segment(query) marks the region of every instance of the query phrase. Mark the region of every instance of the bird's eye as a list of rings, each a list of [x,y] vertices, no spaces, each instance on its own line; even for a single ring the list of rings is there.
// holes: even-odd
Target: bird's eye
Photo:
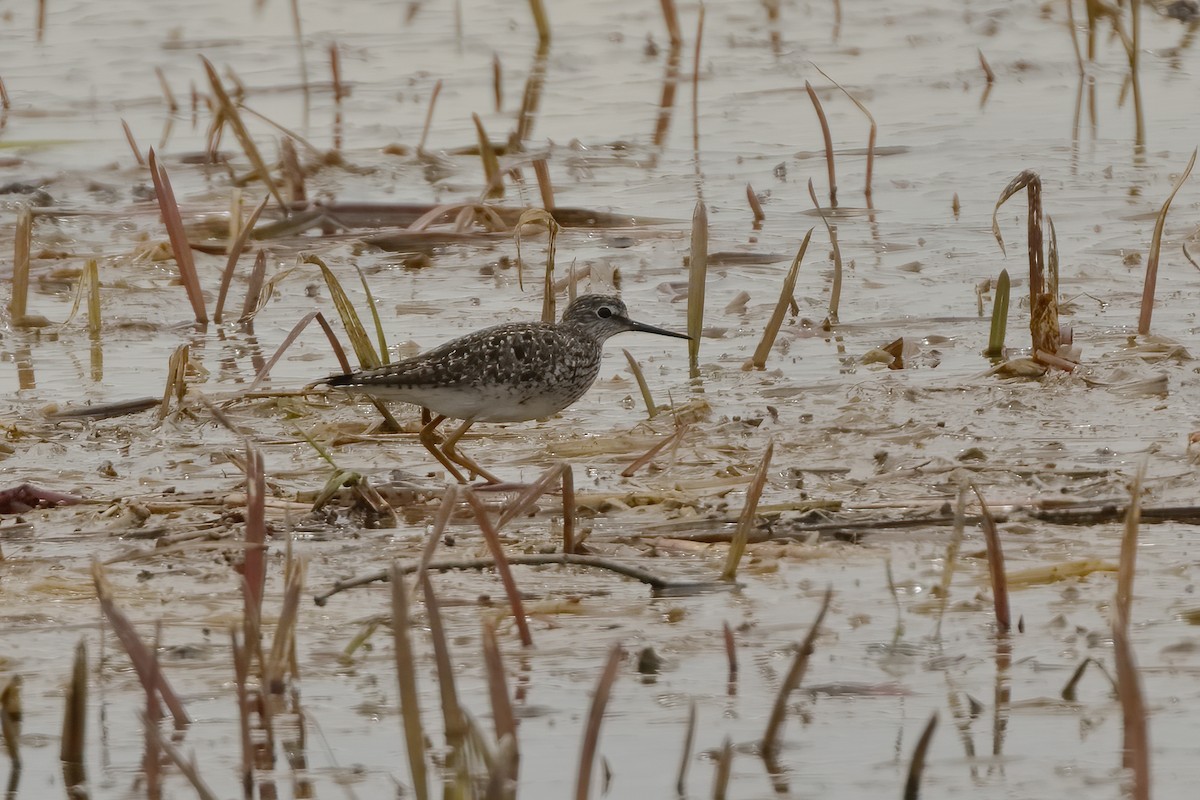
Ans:
[[[602,319],[606,319],[613,316],[613,309],[607,306],[602,306],[596,310],[597,316]]]

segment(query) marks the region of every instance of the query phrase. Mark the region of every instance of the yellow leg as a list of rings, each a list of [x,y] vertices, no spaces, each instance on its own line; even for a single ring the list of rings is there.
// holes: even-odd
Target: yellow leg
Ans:
[[[499,478],[481,466],[473,459],[457,450],[456,446],[458,442],[474,422],[468,419],[442,443],[442,451],[447,458],[474,473],[482,477],[489,483],[496,484],[502,482]]]
[[[467,480],[438,446],[435,430],[447,418],[439,414],[421,428],[419,438],[422,444],[450,473],[459,483],[467,484]]]

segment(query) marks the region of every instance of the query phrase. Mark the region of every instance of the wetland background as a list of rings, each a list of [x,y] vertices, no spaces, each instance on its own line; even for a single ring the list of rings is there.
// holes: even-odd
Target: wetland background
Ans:
[[[706,209],[708,268],[697,379],[679,344],[630,335],[614,341],[595,389],[553,421],[476,428],[464,445],[508,481],[530,482],[561,459],[573,466],[579,528],[594,553],[675,581],[717,582],[755,474],[766,476],[735,590],[660,596],[614,573],[583,568],[514,566],[535,646],[524,648],[494,571],[433,574],[460,699],[485,735],[465,762],[476,776],[498,775],[518,751],[521,797],[561,797],[575,786],[594,687],[617,643],[624,647],[600,729],[592,794],[672,795],[683,762],[688,795],[870,797],[902,793],[919,735],[935,712],[920,796],[1011,798],[1080,792],[1117,797],[1131,781],[1120,765],[1128,718],[1101,668],[1120,671],[1111,618],[1129,483],[1146,463],[1129,642],[1149,717],[1151,773],[1158,796],[1183,796],[1196,782],[1198,652],[1192,434],[1200,392],[1192,350],[1198,274],[1181,247],[1196,238],[1196,190],[1185,181],[1166,218],[1151,334],[1135,332],[1155,219],[1197,144],[1195,21],[1186,3],[708,3],[697,61],[698,5],[678,7],[682,46],[672,48],[658,3],[552,3],[545,46],[524,3],[458,3],[212,3],[182,7],[84,3],[1,6],[0,268],[8,278],[31,220],[30,321],[7,308],[0,346],[4,479],[78,497],[79,503],[4,515],[0,530],[0,670],[11,743],[20,743],[13,796],[56,794],[82,775],[90,796],[186,795],[192,781],[161,754],[172,739],[216,797],[238,796],[248,770],[259,796],[408,795],[412,782],[400,712],[390,587],[377,583],[311,603],[339,580],[419,558],[442,503],[443,477],[416,440],[417,409],[392,408],[405,431],[382,434],[370,405],[303,387],[340,367],[314,322],[256,379],[299,321],[318,310],[342,333],[329,284],[307,255],[327,263],[376,337],[363,285],[369,286],[394,357],[501,320],[538,318],[546,237],[526,229],[519,282],[511,221],[414,225],[422,211],[487,195],[475,115],[500,152],[506,208],[543,205],[533,162],[544,160],[556,202],[605,224],[564,226],[556,238],[558,280],[581,274],[580,290],[620,290],[634,318],[685,329],[694,208]],[[1016,379],[986,374],[993,283],[1005,267],[1014,276],[1007,344],[1026,348],[1025,209],[1012,200],[998,211],[1007,259],[990,230],[997,196],[1025,168],[1039,172],[1061,259],[1059,308],[1079,350],[1079,368]],[[121,122],[144,159],[151,145],[170,178],[209,315],[218,299],[232,227],[267,197],[257,236],[241,255],[226,296],[231,319],[257,306],[253,321],[195,324],[148,168],[138,164]],[[256,517],[247,471],[265,485],[264,643],[283,642],[257,673],[274,730],[239,697],[234,630],[248,622],[242,576],[260,548],[245,542]],[[192,720],[182,731],[143,732],[144,690],[97,602],[94,562],[145,642]],[[279,189],[337,208],[298,225],[270,194],[229,124],[215,164],[203,157],[220,103],[201,56],[212,63]],[[419,593],[410,602],[418,703],[436,762],[447,760],[428,609]],[[977,500],[971,495],[960,545],[952,517],[969,479],[998,517],[1016,628],[998,632]],[[828,585],[834,591],[769,770],[755,750]],[[500,531],[510,554],[551,552],[561,543],[562,501],[551,497]],[[742,369],[761,341],[794,255],[809,227],[814,234],[765,370]],[[455,505],[438,558],[468,559],[489,554],[474,516]],[[318,449],[374,487],[396,516],[343,488],[315,514],[314,501],[335,473]],[[163,394],[173,372],[181,396],[135,414],[99,419],[65,412]],[[820,97],[836,156],[839,211],[832,213],[823,133],[804,82]],[[95,259],[100,332],[70,311]],[[59,764],[66,706],[81,752],[77,774]],[[661,413],[650,418],[621,347],[639,364]],[[497,747],[506,726],[495,663],[502,663],[517,736]],[[878,125],[871,182],[867,179],[869,120],[830,78],[866,107]],[[73,655],[83,640],[88,659],[68,698]],[[808,182],[836,233],[841,270]],[[835,276],[841,290],[836,323],[826,326]],[[652,464],[621,473],[664,441]],[[515,493],[479,494],[499,510]],[[250,286],[260,252],[266,289]],[[756,227],[747,184],[764,210]]]

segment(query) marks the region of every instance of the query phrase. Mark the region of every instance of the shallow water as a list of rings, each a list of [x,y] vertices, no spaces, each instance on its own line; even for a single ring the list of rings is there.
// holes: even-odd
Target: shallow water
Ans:
[[[556,457],[571,461],[596,549],[673,578],[705,581],[718,575],[725,550],[680,539],[730,526],[768,439],[776,446],[764,503],[778,532],[797,524],[802,500],[841,501],[843,518],[899,518],[952,505],[965,472],[998,509],[1059,501],[1122,502],[1137,464],[1148,461],[1146,506],[1192,505],[1196,474],[1188,448],[1200,387],[1191,359],[1197,275],[1179,250],[1195,229],[1195,190],[1185,183],[1167,219],[1152,340],[1133,336],[1153,218],[1196,144],[1191,90],[1197,62],[1187,26],[1144,9],[1140,77],[1147,146],[1138,151],[1124,49],[1103,25],[1076,121],[1079,82],[1064,5],[913,3],[869,5],[783,4],[777,46],[761,6],[709,5],[699,69],[698,150],[693,152],[691,86],[696,7],[685,7],[676,99],[661,147],[653,143],[668,60],[658,4],[556,2],[544,90],[527,147],[547,155],[559,204],[666,219],[630,230],[564,229],[557,263],[615,271],[634,317],[683,330],[690,220],[698,198],[708,206],[712,251],[778,254],[774,263],[711,266],[699,389],[712,412],[651,470],[625,480],[618,473],[674,428],[667,414],[649,422],[619,347],[635,354],[659,403],[696,400],[681,342],[629,335],[613,341],[597,387],[553,421],[480,428],[465,444],[508,480],[532,480]],[[274,498],[312,497],[329,475],[300,433],[328,444],[338,464],[385,484],[398,468],[432,491],[441,478],[412,433],[353,442],[375,413],[346,399],[235,398],[305,312],[337,317],[317,269],[303,266],[282,279],[251,334],[232,325],[196,330],[173,263],[136,257],[142,243],[166,240],[145,169],[135,166],[119,120],[162,156],[189,224],[229,213],[230,174],[181,158],[204,148],[208,111],[191,112],[190,87],[206,85],[198,54],[240,75],[250,107],[328,151],[336,136],[326,48],[337,41],[346,86],[339,140],[347,167],[327,166],[308,176],[309,196],[346,201],[442,203],[475,198],[483,180],[477,157],[445,155],[437,170],[381,148],[418,142],[434,83],[444,81],[427,146],[436,153],[475,144],[474,112],[497,141],[510,131],[537,47],[525,7],[466,1],[461,7],[420,5],[411,20],[390,3],[302,6],[308,93],[304,93],[288,8],[219,3],[172,11],[52,4],[41,44],[26,9],[10,12],[0,72],[12,101],[0,131],[0,183],[41,187],[59,213],[37,219],[31,312],[66,320],[84,259],[100,258],[105,333],[93,344],[83,326],[0,332],[6,479],[81,494],[90,504],[6,518],[0,529],[5,674],[24,678],[21,797],[61,787],[57,750],[71,646],[86,638],[92,660],[88,762],[94,796],[140,795],[142,691],[111,634],[101,646],[90,559],[108,560],[118,599],[148,639],[161,618],[164,669],[196,720],[181,741],[219,797],[238,794],[239,741],[227,628],[241,619],[235,541],[188,540],[163,553],[138,532],[240,534],[242,440],[218,426],[197,400],[156,426],[154,413],[94,422],[49,420],[46,409],[161,394],[171,351],[192,343],[191,390],[222,401],[263,452]],[[591,689],[614,642],[628,649],[600,736],[612,796],[672,794],[691,701],[699,717],[688,791],[709,796],[715,751],[727,736],[736,746],[730,796],[761,797],[777,792],[750,745],[760,737],[782,677],[829,584],[836,595],[785,730],[781,759],[790,793],[844,799],[900,792],[920,728],[938,712],[922,797],[1038,797],[1074,791],[1120,795],[1121,712],[1103,675],[1089,670],[1074,704],[1058,698],[1073,669],[1089,655],[1111,669],[1112,572],[1015,591],[1012,604],[1025,629],[1012,638],[1011,701],[997,696],[997,652],[981,533],[969,527],[939,638],[931,591],[942,580],[949,526],[868,532],[860,543],[754,544],[737,591],[654,599],[643,585],[580,570],[518,569],[519,585],[535,602],[580,598],[572,613],[533,615],[535,648],[524,653],[509,623],[499,626],[519,715],[522,797],[560,797],[573,786]],[[298,640],[308,771],[316,795],[378,796],[408,782],[390,638],[383,629],[346,665],[337,656],[369,619],[391,611],[386,586],[301,605]],[[443,246],[418,270],[356,235],[270,240],[268,276],[294,266],[301,252],[319,253],[364,308],[352,265],[362,268],[379,303],[389,342],[419,350],[499,319],[538,316],[543,239],[529,238],[524,292],[512,268],[513,240]],[[1170,521],[1142,529],[1132,636],[1149,705],[1156,792],[1174,797],[1195,783],[1197,637],[1183,613],[1195,608],[1192,526]],[[1027,167],[1040,172],[1062,259],[1062,291],[1084,368],[1027,382],[984,376],[990,292],[979,315],[977,285],[1009,269],[1016,299],[1026,291],[1024,197],[999,210],[1007,259],[991,234],[991,209],[1008,180]],[[277,613],[286,536],[309,562],[306,596],[419,551],[432,506],[413,502],[393,530],[366,529],[355,516],[314,523],[300,504],[273,507],[267,621]],[[863,209],[867,120],[812,65],[818,65],[865,103],[880,126],[872,213],[836,219],[845,270],[837,335],[822,334],[832,272],[827,235],[805,187],[829,204],[821,134],[803,82],[819,87],[837,151],[840,205]],[[438,574],[464,705],[492,732],[478,630],[497,617],[503,591],[494,575]],[[1054,525],[1015,512],[1001,527],[1009,570],[1118,555],[1121,524]],[[789,316],[764,372],[745,371],[801,237],[816,225]],[[338,368],[323,337],[311,329],[289,348],[265,388],[292,391]],[[553,504],[510,531],[514,551],[553,546]],[[418,636],[423,715],[441,744],[429,642]],[[901,336],[918,346],[907,370],[891,371],[863,356]],[[196,253],[211,312],[225,257]],[[450,557],[483,553],[477,529],[459,520]],[[721,624],[735,628],[741,672],[730,694]],[[18,194],[1,194],[0,252],[9,252]],[[649,646],[665,659],[656,681],[641,680],[633,656]],[[1008,343],[1025,347],[1028,305],[1014,300]],[[504,203],[539,205],[531,169]],[[765,196],[763,230],[753,231],[745,184]],[[170,118],[153,67],[161,67],[182,108]],[[251,259],[244,256],[228,304],[240,310]],[[494,110],[492,57],[503,64],[504,107]],[[229,132],[221,143],[240,176],[250,169]],[[253,123],[260,147],[273,159],[278,130]],[[852,696],[809,695],[806,690],[863,683]],[[273,777],[301,797],[282,758]],[[183,777],[168,771],[169,795],[188,791]],[[988,91],[977,49],[997,74]],[[743,310],[725,310],[741,290],[751,295]],[[251,182],[247,209],[263,195]]]

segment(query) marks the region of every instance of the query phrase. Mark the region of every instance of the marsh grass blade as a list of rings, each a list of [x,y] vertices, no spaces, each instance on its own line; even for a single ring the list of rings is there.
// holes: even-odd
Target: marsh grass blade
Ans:
[[[420,140],[417,147],[417,154],[423,154],[424,153],[436,105],[442,86],[442,81],[440,78],[433,86]]]
[[[506,737],[515,743],[517,734],[515,716],[510,697],[498,641],[494,628],[485,622],[482,628],[482,649],[489,693],[493,715],[494,728],[497,740],[502,742]],[[518,777],[515,771],[506,776],[513,780]]]
[[[998,629],[1001,633],[1008,633],[1011,627],[1011,616],[1004,558],[996,522],[976,483],[971,482],[970,486],[980,504],[980,511],[987,552],[989,574],[992,585],[994,610]]]
[[[429,794],[425,742],[419,707],[419,695],[416,683],[417,666],[412,646],[407,589],[399,564],[394,563],[391,568],[390,578],[392,601],[392,625],[400,700],[400,709],[414,794],[417,800],[428,800]]]
[[[806,91],[815,109],[822,132],[825,145],[826,163],[830,189],[830,207],[835,209],[838,207],[836,177],[833,146],[831,134],[827,119],[821,102],[810,82],[806,81],[805,85]]]
[[[1135,800],[1149,800],[1151,793],[1150,745],[1148,731],[1148,714],[1140,678],[1130,638],[1131,611],[1141,513],[1141,494],[1145,479],[1146,464],[1143,460],[1130,487],[1130,502],[1126,512],[1125,525],[1121,543],[1116,595],[1114,600],[1112,625],[1117,691],[1123,717],[1122,765],[1132,776],[1132,790],[1129,795]]]
[[[450,652],[439,603],[430,577],[427,572],[420,572],[417,578],[424,597],[427,621],[434,654],[434,662],[437,669],[439,693],[441,701],[444,728],[447,745],[451,750],[456,751],[461,747],[466,733],[466,724],[458,698],[453,663]]]
[[[259,250],[255,258],[254,264],[248,281],[241,314],[238,321],[240,325],[252,326],[253,318],[260,306],[260,299],[264,283],[267,260],[267,250]]]
[[[820,212],[820,208],[813,183],[809,178],[808,187],[810,197],[827,230],[834,262],[834,268],[828,308],[828,317],[824,326],[826,330],[837,324],[840,305],[840,298],[843,279],[843,263],[836,228],[830,224],[826,215]]]
[[[66,706],[63,722],[63,733],[60,745],[60,756],[65,786],[69,789],[86,784],[85,758],[86,724],[88,699],[87,682],[87,665],[86,646],[84,641],[80,641],[76,646],[70,681],[65,694]]]
[[[726,735],[715,761],[715,771],[712,795],[714,800],[726,800],[729,782],[731,778],[733,760],[735,753],[731,739]]]
[[[239,227],[237,237],[230,245],[226,266],[223,272],[214,315],[214,321],[219,325],[223,320],[223,310],[226,298],[237,263],[253,231],[255,225],[269,200],[269,195],[264,197],[251,213],[247,221]],[[257,298],[257,291],[252,294]]]
[[[331,299],[340,317],[358,361],[363,369],[371,369],[383,365],[381,355],[377,353],[354,306],[336,276],[320,257],[310,254],[305,257],[304,262],[316,265],[321,271],[331,295]]]
[[[695,698],[691,698],[689,705],[689,712],[682,754],[676,780],[676,796],[681,799],[687,797],[686,785],[696,729],[697,717],[697,711]]]
[[[765,219],[765,215],[760,201],[751,184],[747,183],[746,187],[747,199],[748,204],[752,212],[753,218],[754,230],[760,230]]]
[[[246,500],[244,538],[244,550],[242,567],[243,623],[245,631],[252,630],[251,620],[260,619],[266,580],[266,532],[265,509],[266,493],[265,470],[261,451],[248,444],[246,450]]]
[[[632,477],[641,469],[653,461],[658,454],[669,447],[673,448],[677,446],[690,427],[687,423],[681,423],[672,435],[663,437],[621,472],[621,476],[627,478]]]
[[[196,323],[206,324],[208,319],[205,303],[194,261],[180,213],[166,169],[158,163],[155,151],[151,148],[148,159],[156,196],[168,235],[172,251],[179,269],[181,279],[194,312]]]
[[[1003,356],[1008,312],[1010,303],[1011,285],[1010,276],[1005,268],[1001,273],[995,285],[994,303],[990,329],[988,345],[984,355],[989,358],[999,358]]]
[[[930,718],[923,731],[914,750],[905,785],[903,796],[904,800],[919,800],[921,780],[925,766],[929,746],[938,721],[938,716],[936,711]]]
[[[730,583],[735,580],[740,561],[745,551],[749,538],[754,526],[756,510],[766,483],[771,459],[773,454],[774,441],[769,441],[757,468],[754,478],[747,491],[746,498],[729,550],[725,566],[720,579]]]
[[[631,373],[634,377],[647,410],[648,418],[652,419],[659,413],[640,365],[629,350],[623,348],[622,351],[626,358]]]
[[[121,123],[127,141],[138,165],[143,167],[146,166],[146,162],[138,146],[132,131],[127,122],[122,118]]]
[[[9,309],[14,326],[42,327],[50,323],[45,317],[28,315],[28,299],[31,265],[31,254],[33,219],[32,209],[28,204],[22,204],[18,211],[14,239],[14,252],[12,286],[12,295],[10,300]]]
[[[179,346],[169,357],[166,382],[157,417],[160,422],[166,418],[170,409],[170,402],[173,396],[177,404],[181,404],[186,394],[187,387],[186,382],[190,352],[190,345],[185,343]]]
[[[1144,336],[1150,333],[1162,239],[1167,213],[1175,196],[1192,171],[1196,160],[1198,150],[1194,149],[1187,166],[1176,181],[1161,208],[1156,220],[1147,260],[1138,326],[1138,333]]]
[[[576,784],[575,800],[588,800],[591,789],[591,778],[599,742],[600,729],[613,684],[618,674],[618,669],[623,653],[620,643],[612,646],[594,691],[586,723]]]
[[[521,213],[513,231],[517,254],[517,269],[519,286],[523,291],[523,271],[522,242],[524,228],[528,225],[545,225],[548,233],[545,270],[544,268],[542,322],[553,324],[556,318],[554,274],[557,236],[561,229],[549,210],[530,208]]]
[[[239,109],[226,90],[212,63],[205,56],[200,56],[213,93],[213,98],[216,105],[214,124],[219,129],[218,123],[222,122],[230,127],[259,178],[263,181],[271,195],[276,199],[284,215],[288,215],[288,207],[267,165],[241,117]]]
[[[19,673],[10,677],[0,692],[0,734],[3,738],[5,751],[11,761],[10,786],[10,794],[14,784],[18,781],[22,766],[20,751],[20,740],[23,714],[22,697],[23,678]]]
[[[505,192],[503,177],[501,173],[498,158],[485,129],[482,121],[478,114],[471,114],[477,132],[479,151],[485,178],[484,198],[500,198],[504,196]]]
[[[690,377],[694,380],[699,377],[699,352],[703,325],[708,259],[708,224],[707,211],[703,201],[698,201],[694,210],[691,235],[687,305],[687,332],[690,339],[688,344]]]
[[[497,571],[501,579],[523,646],[531,647],[533,643],[531,634],[525,614],[523,601],[499,537],[499,533],[488,516],[487,509],[475,490],[468,487],[461,490],[472,509],[485,540],[495,562]]]
[[[784,280],[775,308],[766,326],[762,337],[751,359],[742,369],[764,369],[766,362],[782,324],[788,308],[792,304],[798,272],[815,228],[810,228],[806,234]]]
[[[998,211],[1001,205],[1022,189],[1027,189],[1028,213],[1028,256],[1029,260],[1030,326],[1033,351],[1041,351],[1052,356],[1057,353],[1060,342],[1057,296],[1048,291],[1046,271],[1043,249],[1042,206],[1041,194],[1042,184],[1039,174],[1031,170],[1024,170],[1005,187],[995,205],[992,218],[992,231],[1003,253],[1005,249],[998,222]]]
[[[813,67],[843,93],[867,118],[869,122],[869,132],[867,148],[864,195],[869,209],[871,206],[874,162],[878,128],[877,124],[873,116],[864,104],[844,87],[826,73],[814,63]]]
[[[779,739],[786,717],[788,699],[794,690],[798,688],[805,674],[811,656],[815,649],[815,641],[830,604],[833,592],[832,587],[828,587],[825,591],[819,611],[802,643],[798,647],[788,672],[780,686],[760,746],[760,751],[768,765],[769,771],[776,771],[771,768],[779,747]]]
[[[696,167],[699,171],[698,157],[699,153],[699,100],[700,60],[706,11],[705,5],[702,1],[699,6],[696,37],[693,56],[692,101],[693,154],[697,159]]]

